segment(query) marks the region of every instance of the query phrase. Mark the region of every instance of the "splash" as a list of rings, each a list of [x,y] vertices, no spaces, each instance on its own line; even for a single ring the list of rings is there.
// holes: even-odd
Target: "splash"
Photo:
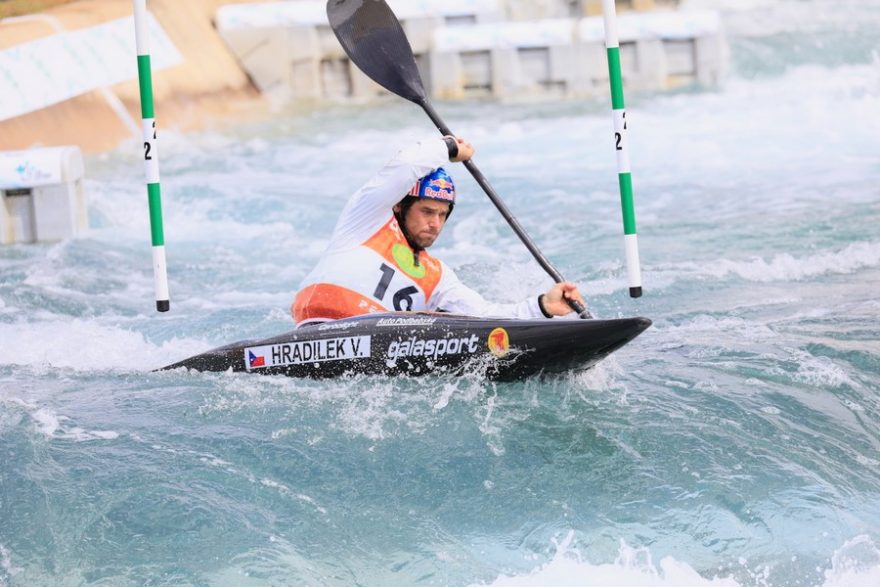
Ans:
[[[570,532],[562,542],[557,544],[556,553],[550,562],[523,576],[501,576],[489,585],[493,587],[536,587],[550,585],[557,587],[581,587],[615,585],[624,585],[628,587],[740,587],[740,583],[730,578],[705,578],[690,566],[671,557],[664,557],[657,566],[653,563],[650,551],[646,548],[634,548],[629,546],[622,539],[616,560],[612,563],[595,565],[582,560],[578,552],[571,547],[575,533]]]
[[[114,430],[87,430],[75,425],[70,425],[71,419],[45,407],[39,407],[33,403],[14,398],[0,400],[0,405],[7,404],[24,409],[33,422],[33,429],[36,433],[49,439],[68,440],[74,442],[85,442],[99,440],[116,440],[120,435]]]
[[[36,367],[68,368],[78,371],[131,370],[149,370],[173,361],[178,357],[203,351],[208,344],[197,340],[174,340],[158,345],[148,342],[143,334],[125,328],[119,325],[103,325],[92,320],[76,319],[72,320],[5,324],[0,324],[0,338],[15,343],[0,346],[0,364],[23,365]]]
[[[769,567],[762,567],[756,570],[750,570],[746,559],[740,558],[738,562],[743,578],[738,580],[731,577],[703,576],[688,564],[667,555],[657,565],[653,562],[650,550],[645,547],[633,548],[622,539],[615,562],[608,564],[593,564],[584,560],[577,549],[573,547],[574,532],[569,532],[565,539],[555,544],[556,551],[551,561],[524,575],[514,576],[502,575],[490,583],[471,584],[471,587],[541,587],[547,585],[558,587],[626,586],[631,587],[786,587],[796,584],[820,584],[807,581],[788,578],[772,579]],[[880,584],[880,550],[868,535],[860,535],[846,543],[832,555],[830,569],[816,569],[825,576],[821,587],[875,587]]]
[[[823,587],[875,587],[880,584],[880,550],[868,535],[860,535],[847,542],[835,552],[831,559],[832,567],[824,572],[825,580]]]

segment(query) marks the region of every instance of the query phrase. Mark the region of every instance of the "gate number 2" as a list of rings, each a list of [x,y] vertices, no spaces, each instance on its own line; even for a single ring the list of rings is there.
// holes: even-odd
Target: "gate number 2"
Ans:
[[[151,144],[148,142],[144,142],[145,156],[145,160],[152,160],[151,151]],[[156,130],[156,124],[155,119],[152,124],[153,132],[153,137],[154,141],[157,137]]]

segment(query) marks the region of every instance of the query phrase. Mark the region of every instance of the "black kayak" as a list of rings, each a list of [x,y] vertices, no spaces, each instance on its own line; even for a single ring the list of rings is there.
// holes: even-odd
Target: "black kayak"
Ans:
[[[641,317],[604,320],[526,320],[480,318],[443,314],[401,313],[367,314],[366,315],[303,327],[271,338],[246,340],[225,345],[162,368],[166,369],[187,368],[199,371],[228,371],[286,375],[293,377],[324,378],[355,374],[382,375],[417,375],[445,373],[471,373],[495,380],[512,380],[543,373],[558,373],[587,369],[634,338],[651,325],[651,320]]]

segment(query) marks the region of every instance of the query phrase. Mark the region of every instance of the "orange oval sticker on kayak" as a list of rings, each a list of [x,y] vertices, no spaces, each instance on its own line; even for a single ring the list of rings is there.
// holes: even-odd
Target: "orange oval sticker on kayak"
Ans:
[[[505,329],[499,327],[492,330],[488,337],[488,347],[492,354],[500,358],[508,354],[510,348],[509,339],[509,335]]]

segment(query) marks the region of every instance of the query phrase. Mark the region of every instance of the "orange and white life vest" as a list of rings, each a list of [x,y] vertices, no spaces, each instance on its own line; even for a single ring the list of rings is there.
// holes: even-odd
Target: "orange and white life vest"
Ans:
[[[377,232],[358,247],[338,253],[328,253],[319,265],[320,271],[313,271],[311,276],[315,281],[301,290],[295,298],[292,310],[296,323],[318,320],[338,319],[373,312],[400,311],[422,311],[428,309],[431,297],[441,279],[443,268],[442,263],[425,252],[420,253],[418,267],[414,262],[414,254],[401,231],[395,218],[391,217]]]

